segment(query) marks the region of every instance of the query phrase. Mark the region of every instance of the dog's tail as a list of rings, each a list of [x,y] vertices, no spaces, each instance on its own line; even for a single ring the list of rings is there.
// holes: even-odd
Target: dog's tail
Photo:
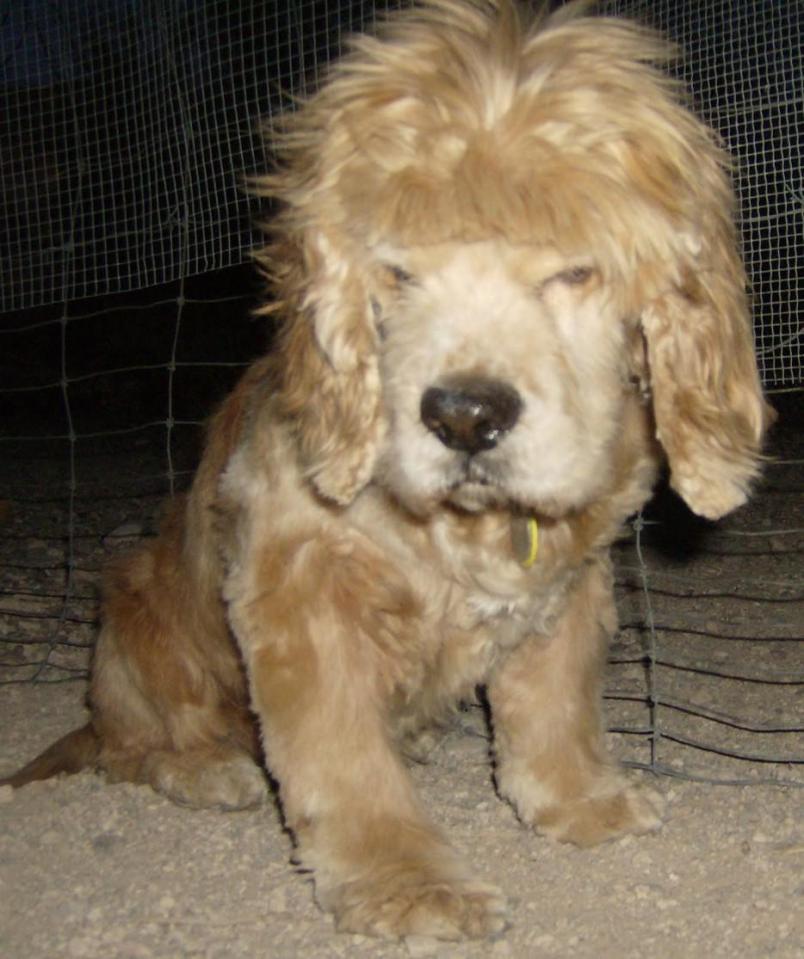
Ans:
[[[96,764],[100,749],[100,743],[92,724],[88,724],[67,734],[52,745],[21,769],[9,777],[0,779],[0,786],[9,785],[15,789],[32,782],[47,779],[59,774],[73,774]]]

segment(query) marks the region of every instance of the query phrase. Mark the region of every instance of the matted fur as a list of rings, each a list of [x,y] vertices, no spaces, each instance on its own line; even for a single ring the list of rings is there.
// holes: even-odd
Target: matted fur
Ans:
[[[111,777],[146,782],[182,803],[240,808],[263,800],[260,742],[302,864],[313,870],[317,897],[342,929],[384,935],[481,936],[505,924],[502,897],[453,852],[422,810],[402,757],[420,751],[428,731],[479,684],[486,683],[493,724],[496,784],[525,824],[556,838],[584,845],[659,826],[658,797],[626,779],[605,751],[599,692],[607,639],[617,626],[607,549],[626,518],[643,504],[666,457],[672,483],[694,511],[713,519],[742,504],[755,475],[766,414],[756,370],[724,157],[708,130],[681,104],[679,91],[653,64],[669,54],[659,37],[625,22],[585,18],[576,7],[549,19],[528,16],[508,1],[431,0],[390,20],[376,37],[361,37],[314,95],[274,133],[280,166],[253,186],[282,204],[260,262],[275,288],[270,306],[282,319],[276,355],[255,364],[212,421],[205,455],[189,496],[176,502],[160,536],[109,572],[91,688],[92,720],[9,780],[15,785],[94,762]],[[492,441],[474,452],[454,448],[425,426],[422,400],[429,388],[492,383],[517,414]],[[534,517],[540,533],[536,561],[526,567],[512,544],[512,529]]]

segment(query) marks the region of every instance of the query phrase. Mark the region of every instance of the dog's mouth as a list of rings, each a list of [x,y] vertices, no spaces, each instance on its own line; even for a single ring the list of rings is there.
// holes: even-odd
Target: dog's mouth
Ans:
[[[447,484],[445,498],[452,504],[474,512],[488,508],[513,505],[502,481],[499,468],[495,468],[478,457],[463,455],[456,464]]]
[[[490,453],[473,456],[464,456],[454,463],[446,483],[442,488],[441,501],[469,512],[477,513],[487,510],[507,510],[513,514],[536,515],[556,520],[577,509],[577,505],[565,502],[553,495],[542,495],[535,499],[528,497],[524,499],[515,492],[504,458]]]
[[[425,517],[446,506],[470,513],[477,514],[487,511],[506,511],[514,515],[534,515],[557,520],[573,506],[550,494],[533,498],[516,482],[507,459],[499,449],[471,455],[454,453],[446,463],[442,461],[438,477],[432,475],[430,484],[422,485],[416,483],[392,481],[386,484],[402,505],[414,515]]]
[[[484,462],[478,462],[475,457],[463,457],[458,469],[458,474],[452,483],[452,488],[463,486],[494,487],[499,485],[499,479],[495,474]]]

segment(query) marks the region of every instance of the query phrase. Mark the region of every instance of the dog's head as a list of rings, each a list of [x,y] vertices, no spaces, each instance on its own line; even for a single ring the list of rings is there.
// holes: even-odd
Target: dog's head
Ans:
[[[766,411],[759,386],[723,157],[708,130],[680,103],[674,85],[651,64],[668,53],[656,35],[624,22],[559,15],[540,24],[523,22],[512,2],[432,0],[392,20],[380,38],[360,38],[318,93],[293,116],[279,141],[280,171],[257,182],[257,189],[284,202],[273,228],[277,242],[262,255],[289,318],[281,338],[284,409],[296,427],[302,463],[321,494],[345,504],[373,477],[418,511],[446,499],[469,509],[503,502],[556,514],[588,503],[605,490],[626,397],[635,384],[652,397],[656,432],[669,460],[672,483],[695,512],[715,518],[742,504],[755,473]]]

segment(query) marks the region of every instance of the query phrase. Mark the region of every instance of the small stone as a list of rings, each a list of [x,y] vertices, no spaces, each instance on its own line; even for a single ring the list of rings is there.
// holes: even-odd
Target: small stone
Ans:
[[[76,959],[82,957],[91,955],[93,950],[93,942],[85,937],[75,937],[69,941],[67,948],[68,954]]]
[[[127,522],[120,525],[104,537],[103,544],[108,544],[115,540],[136,537],[141,537],[143,534],[143,528],[141,523],[135,522]]]
[[[423,957],[434,956],[438,954],[439,945],[444,945],[437,939],[433,937],[421,935],[412,935],[405,938],[405,944],[410,956],[415,957]]]
[[[272,891],[268,898],[267,904],[270,911],[276,913],[283,913],[287,911],[287,895],[284,887],[278,887]]]

